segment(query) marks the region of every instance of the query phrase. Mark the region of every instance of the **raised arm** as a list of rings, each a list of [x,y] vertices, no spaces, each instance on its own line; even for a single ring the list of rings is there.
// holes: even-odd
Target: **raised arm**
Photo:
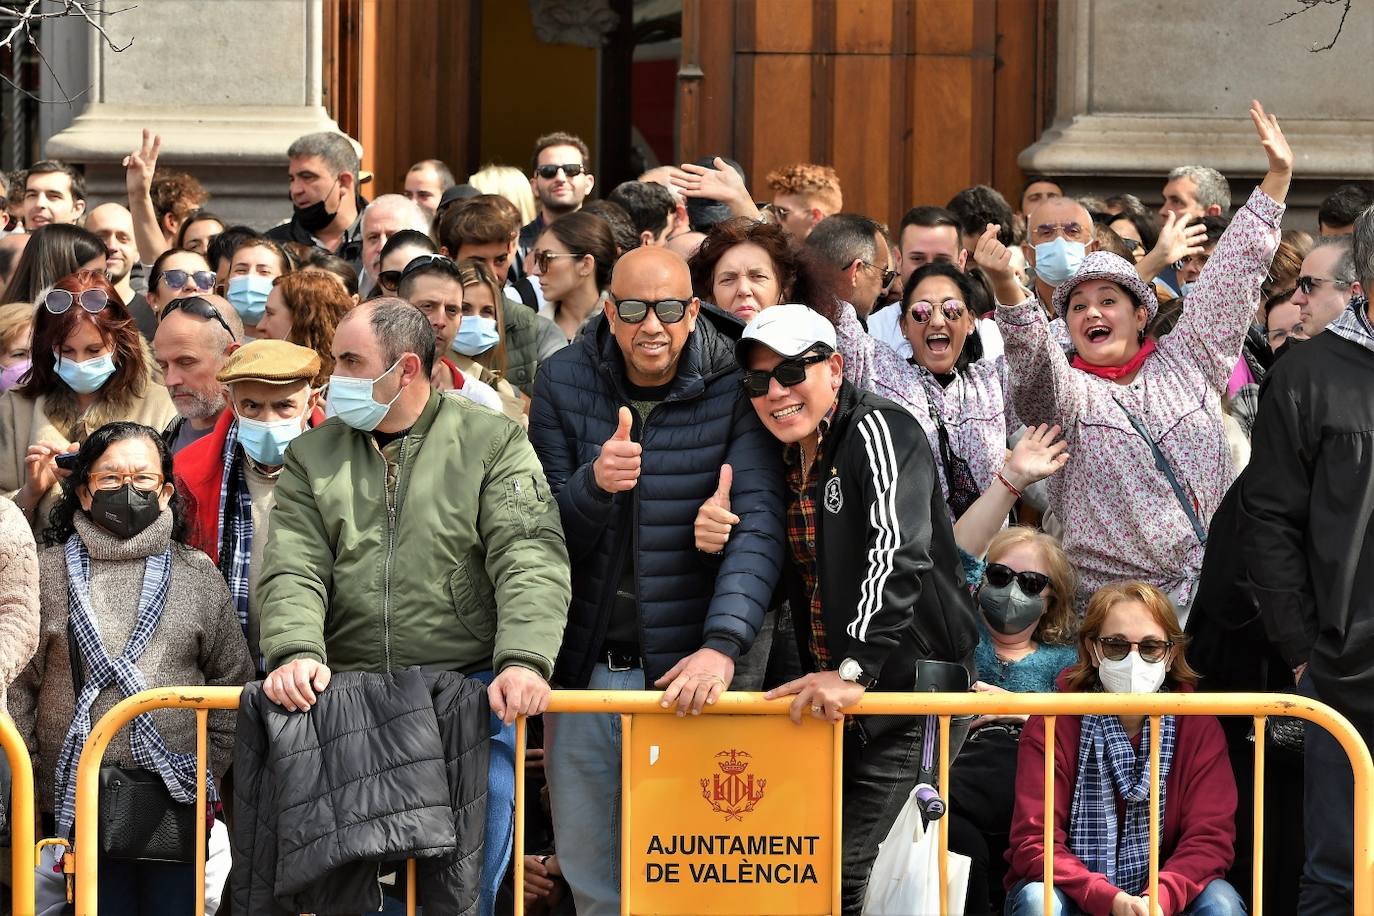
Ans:
[[[1012,450],[999,475],[954,525],[955,540],[959,548],[978,561],[984,557],[991,541],[1002,528],[1022,491],[1028,486],[1053,474],[1064,467],[1070,457],[1066,442],[1058,441],[1060,427],[1042,425],[1027,431]]]
[[[671,170],[670,181],[685,197],[719,201],[727,205],[734,216],[742,216],[758,220],[761,215],[741,177],[727,162],[717,156],[711,169],[691,163],[684,163],[680,168]]]
[[[974,259],[992,281],[997,302],[996,321],[1003,336],[1016,416],[1026,425],[1057,424],[1072,434],[1083,397],[1083,383],[1076,375],[1058,342],[1053,338],[1043,307],[1033,295],[1028,297],[1016,279],[1011,264],[1011,253],[997,238],[998,226],[990,223],[975,248]]]
[[[1293,155],[1276,119],[1255,101],[1250,113],[1268,160],[1268,173],[1243,207],[1238,210],[1185,301],[1183,313],[1173,332],[1160,340],[1159,347],[1177,358],[1196,361],[1214,390],[1222,393],[1239,359],[1244,338],[1260,302],[1260,294],[1280,238],[1280,223],[1292,173]]]
[[[144,127],[141,146],[122,161],[126,171],[126,181],[130,211],[132,215],[140,261],[145,264],[151,264],[168,248],[151,197],[151,187],[155,173],[161,142],[160,137]]]

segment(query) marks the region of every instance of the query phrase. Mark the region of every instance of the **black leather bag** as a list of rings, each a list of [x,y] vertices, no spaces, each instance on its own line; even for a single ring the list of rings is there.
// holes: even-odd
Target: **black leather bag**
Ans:
[[[99,772],[99,830],[101,850],[104,856],[116,860],[191,864],[195,862],[195,805],[179,803],[174,799],[157,772],[138,767],[129,768],[116,764],[102,766]],[[73,628],[69,620],[68,637],[74,696],[79,697],[84,686],[85,671]]]

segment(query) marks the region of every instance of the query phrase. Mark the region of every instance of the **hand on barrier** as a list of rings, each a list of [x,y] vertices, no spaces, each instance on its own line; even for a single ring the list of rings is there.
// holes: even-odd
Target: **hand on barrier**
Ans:
[[[603,445],[600,454],[593,463],[593,474],[596,485],[604,492],[613,494],[633,489],[640,475],[642,446],[631,439],[633,417],[629,408],[622,405],[619,409],[617,430]]]
[[[704,705],[713,705],[721,693],[727,690],[733,677],[735,665],[733,660],[719,651],[705,647],[679,661],[664,675],[654,682],[654,687],[667,687],[659,703],[664,708],[677,704],[677,716],[684,716],[690,711],[692,715],[699,715]]]
[[[330,669],[322,663],[311,659],[298,659],[279,667],[269,674],[263,685],[264,692],[269,699],[291,711],[306,711],[315,704],[318,693],[324,690],[331,678]]]
[[[1002,722],[1024,724],[1028,719],[1028,715],[984,715],[976,718],[970,726],[970,731],[978,729],[994,722]],[[1000,693],[1009,693],[1004,689],[978,680],[972,686],[973,691],[977,692]]]
[[[717,491],[700,506],[694,525],[695,543],[698,550],[708,554],[717,554],[723,551],[734,525],[739,524],[740,518],[731,512],[730,493],[733,473],[731,465],[726,464],[721,467]]]
[[[550,693],[549,684],[535,671],[517,664],[511,664],[504,668],[492,682],[488,689],[489,702],[492,710],[507,725],[513,724],[519,716],[541,715],[547,707]]]
[[[836,723],[843,720],[842,709],[860,701],[866,689],[858,683],[842,680],[834,670],[813,673],[775,688],[765,694],[765,699],[775,699],[787,696],[795,696],[788,713],[794,723],[801,724],[803,714]]]

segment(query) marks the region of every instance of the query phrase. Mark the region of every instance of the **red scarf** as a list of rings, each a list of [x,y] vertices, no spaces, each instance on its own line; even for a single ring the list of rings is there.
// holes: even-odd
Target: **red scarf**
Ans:
[[[1147,337],[1136,354],[1126,363],[1120,366],[1101,366],[1090,364],[1077,355],[1073,357],[1071,363],[1072,367],[1089,373],[1101,378],[1114,381],[1134,373],[1142,366],[1146,358],[1155,352],[1156,346],[1153,338]]]

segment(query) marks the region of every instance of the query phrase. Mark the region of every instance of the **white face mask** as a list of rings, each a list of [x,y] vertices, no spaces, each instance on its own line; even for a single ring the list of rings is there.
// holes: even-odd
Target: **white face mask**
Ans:
[[[1148,662],[1141,658],[1137,649],[1133,647],[1126,657],[1116,661],[1099,656],[1099,678],[1105,691],[1113,693],[1130,693],[1147,694],[1156,692],[1163,685],[1167,672],[1166,661]]]

